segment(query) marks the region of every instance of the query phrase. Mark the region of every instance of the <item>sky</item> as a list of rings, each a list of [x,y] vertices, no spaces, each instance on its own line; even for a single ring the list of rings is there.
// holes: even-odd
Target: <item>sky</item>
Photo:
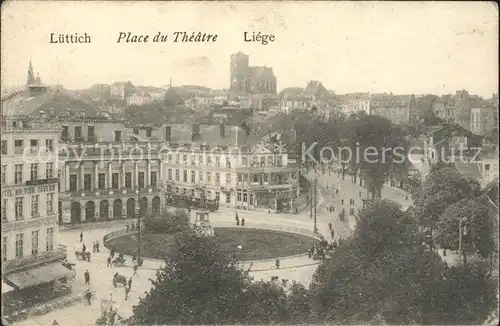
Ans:
[[[487,98],[498,91],[498,8],[491,2],[299,2],[221,2],[215,3],[193,2],[20,2],[2,2],[1,57],[1,87],[25,85],[29,59],[45,84],[53,85],[58,83],[69,89],[83,89],[95,84],[130,80],[134,85],[167,86],[171,77],[174,86],[186,84],[220,88],[229,88],[230,54],[242,51],[250,56],[250,65],[264,65],[272,67],[277,78],[278,90],[288,87],[305,87],[309,80],[320,80],[327,89],[337,93],[360,92],[407,94],[447,94],[463,88]],[[220,35],[215,43],[152,43],[151,38],[158,32],[171,36],[174,31],[201,32]],[[91,44],[49,44],[50,33],[87,33],[91,38]],[[244,31],[275,35],[275,41],[267,45],[244,42]],[[117,43],[119,32],[130,32],[134,35],[150,35],[149,43],[135,44]]]

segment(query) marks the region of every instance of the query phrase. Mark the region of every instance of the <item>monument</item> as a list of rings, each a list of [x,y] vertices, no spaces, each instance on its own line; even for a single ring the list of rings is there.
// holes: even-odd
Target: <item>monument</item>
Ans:
[[[201,192],[200,199],[200,204],[199,209],[195,211],[196,216],[195,225],[195,229],[198,235],[207,237],[214,236],[214,230],[211,224],[209,217],[209,211],[207,208],[206,199],[204,193],[205,192]]]

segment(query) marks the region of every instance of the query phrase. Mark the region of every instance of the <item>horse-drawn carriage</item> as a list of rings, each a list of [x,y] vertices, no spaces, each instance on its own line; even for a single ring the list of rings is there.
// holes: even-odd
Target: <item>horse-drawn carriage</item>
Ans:
[[[113,260],[112,259],[112,264],[117,267],[123,267],[125,264],[126,260],[123,255],[124,254],[119,254],[119,256]]]
[[[79,251],[75,250],[75,253],[76,259],[82,260],[86,261],[85,260],[90,262],[90,259],[91,253],[87,251]]]
[[[122,284],[125,288],[127,285],[127,281],[126,277],[117,273],[115,273],[113,277],[113,278],[112,282],[114,287],[117,288],[118,284]]]

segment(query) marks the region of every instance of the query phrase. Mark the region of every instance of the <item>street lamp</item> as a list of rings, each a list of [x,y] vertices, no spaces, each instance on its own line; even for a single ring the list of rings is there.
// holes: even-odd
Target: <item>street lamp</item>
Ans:
[[[141,230],[140,201],[140,190],[138,189],[136,190],[137,194],[137,202],[136,207],[137,227],[138,234],[137,239],[138,239],[137,246],[137,260],[138,264],[140,262],[141,252],[140,247],[141,249]]]

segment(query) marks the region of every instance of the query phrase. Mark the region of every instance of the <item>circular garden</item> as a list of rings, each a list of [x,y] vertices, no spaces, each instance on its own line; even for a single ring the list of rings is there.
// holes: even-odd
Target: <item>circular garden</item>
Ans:
[[[272,230],[237,227],[214,227],[215,236],[220,242],[222,247],[228,251],[234,253],[236,260],[243,261],[278,258],[306,253],[318,240],[312,237],[300,234]],[[145,258],[164,259],[165,254],[174,243],[175,234],[159,234],[147,233],[141,235],[141,256]],[[119,253],[132,256],[137,255],[137,234],[128,234],[111,239],[106,243],[106,247],[114,250]]]

